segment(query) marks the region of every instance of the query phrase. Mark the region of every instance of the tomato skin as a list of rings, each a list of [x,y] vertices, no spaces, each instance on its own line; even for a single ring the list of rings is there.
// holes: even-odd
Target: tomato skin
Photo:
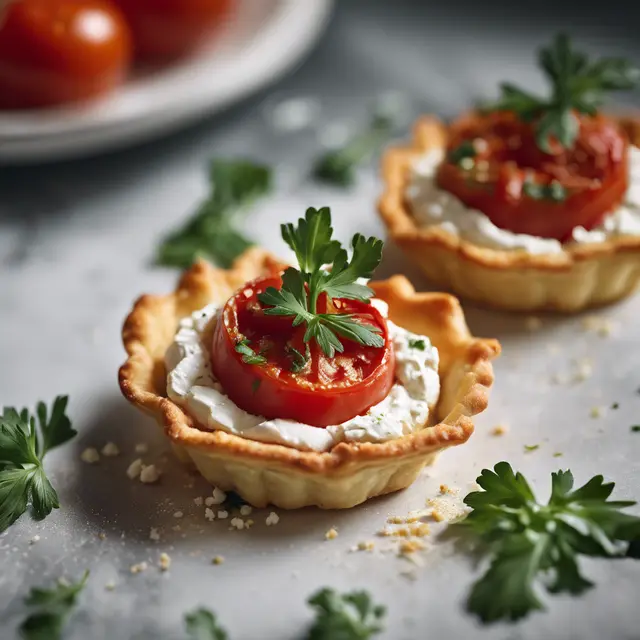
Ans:
[[[192,51],[227,17],[234,3],[233,0],[113,0],[123,11],[133,31],[136,57],[140,60],[151,62],[164,62],[176,59]]]
[[[593,117],[579,116],[580,132],[573,149],[566,150],[554,143],[550,154],[542,152],[536,145],[533,125],[519,121],[512,113],[495,113],[486,115],[470,114],[451,124],[448,151],[452,151],[465,141],[482,140],[481,150],[477,153],[471,170],[466,170],[448,160],[441,164],[437,178],[439,186],[453,194],[467,206],[482,211],[498,227],[516,233],[568,241],[574,228],[582,226],[588,230],[600,224],[605,216],[623,202],[628,186],[628,139],[616,123],[601,115]],[[556,182],[566,189],[567,197],[562,201],[531,198],[523,189],[526,181],[532,181],[536,184],[547,185]]]
[[[318,427],[340,424],[365,412],[387,396],[395,380],[395,358],[385,319],[372,306],[359,302],[347,301],[349,311],[355,313],[365,312],[381,329],[385,344],[380,348],[365,348],[343,339],[345,352],[337,357],[356,355],[359,350],[370,351],[375,349],[375,360],[363,379],[352,383],[320,383],[313,372],[309,377],[291,373],[283,362],[269,356],[267,365],[250,365],[243,362],[242,357],[235,349],[237,343],[245,334],[239,330],[246,327],[241,319],[247,304],[255,302],[257,294],[270,286],[281,287],[281,280],[278,276],[258,280],[248,284],[227,302],[214,331],[212,349],[212,370],[231,400],[247,412],[271,419],[288,419]],[[255,321],[261,332],[268,326],[274,335],[281,331],[302,350],[302,328],[292,328],[291,319],[264,315],[267,325],[263,325],[261,316]],[[314,341],[310,347],[311,362],[309,368],[322,367],[326,359]]]
[[[101,0],[17,0],[8,5],[4,21],[0,21],[0,109],[18,109],[50,106],[94,97],[112,89],[122,82],[129,68],[131,57],[131,42],[129,29],[121,13],[108,2]]]

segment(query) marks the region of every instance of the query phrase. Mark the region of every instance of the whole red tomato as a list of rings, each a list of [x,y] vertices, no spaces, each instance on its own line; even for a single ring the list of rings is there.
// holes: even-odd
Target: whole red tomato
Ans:
[[[226,18],[233,4],[233,0],[113,0],[125,14],[133,32],[136,57],[145,61],[164,61],[177,58],[191,51]]]
[[[103,0],[15,0],[9,4],[0,23],[0,108],[17,109],[55,105],[71,101],[82,100],[104,93],[119,84],[127,73],[131,58],[131,41],[129,29],[120,11],[110,3]]]
[[[226,303],[214,332],[212,348],[212,370],[233,402],[250,413],[270,418],[290,419],[318,427],[340,424],[365,412],[387,396],[394,382],[395,358],[386,322],[375,308],[362,302],[336,299],[331,302],[333,310],[356,315],[365,323],[377,327],[385,340],[381,348],[364,346],[342,338],[344,351],[330,358],[323,353],[315,342],[304,343],[304,326],[292,327],[292,318],[266,315],[257,296],[268,287],[281,288],[283,282],[278,275],[248,283]],[[327,299],[318,300],[318,308],[326,311]],[[253,352],[253,357],[247,357],[247,348]]]

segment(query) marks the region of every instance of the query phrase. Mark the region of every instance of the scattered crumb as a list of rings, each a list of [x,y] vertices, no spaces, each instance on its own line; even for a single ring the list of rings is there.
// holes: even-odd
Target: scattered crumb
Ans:
[[[143,467],[140,473],[140,481],[145,484],[152,484],[158,481],[161,475],[160,470],[153,464]]]
[[[39,535],[35,535],[30,539],[29,543],[32,545],[35,544],[41,540],[39,539],[41,539]]]
[[[374,549],[375,545],[373,541],[360,541],[357,546],[357,550],[361,551],[365,551],[372,552]]]
[[[148,452],[149,446],[148,448],[148,444],[144,443],[139,443],[135,445],[135,452],[140,454],[144,454]]]
[[[614,331],[616,327],[615,323],[608,318],[594,315],[591,315],[583,318],[582,323],[581,322],[583,330],[595,332],[602,337],[609,337]]]
[[[112,591],[114,590],[116,586],[115,582],[111,581],[105,584],[105,589],[108,591]]]
[[[500,436],[505,435],[508,431],[509,430],[508,425],[504,424],[498,424],[492,428],[490,434],[496,436]]]
[[[325,534],[325,539],[328,540],[333,540],[338,537],[338,531],[334,528],[330,528]]]
[[[212,564],[216,565],[220,565],[224,563],[225,560],[223,556],[217,555],[212,560]]]
[[[104,445],[101,451],[102,455],[106,457],[115,457],[120,455],[120,451],[117,445],[113,442],[109,442]]]
[[[214,505],[215,503],[213,497],[209,496],[204,500],[204,504],[208,507],[210,507]]]
[[[247,529],[251,528],[252,525],[253,527],[254,521],[253,519],[247,519],[245,522],[245,528]]]
[[[226,493],[218,488],[214,487],[212,495],[213,503],[211,504],[219,505],[223,504],[227,497]]]
[[[409,555],[414,553],[425,548],[425,544],[418,540],[403,540],[399,546],[399,555]]]
[[[220,519],[227,519],[229,514],[228,515],[228,511],[224,510],[219,510],[217,513],[217,517]]]
[[[231,528],[236,528],[234,529],[240,530],[244,529],[245,525],[245,523],[242,519],[238,517],[233,517],[230,522]]]
[[[240,509],[240,514],[243,516],[247,516],[251,514],[252,512],[252,507],[249,505],[242,505]]]
[[[171,560],[170,556],[166,553],[162,552],[160,556],[159,562],[159,566],[161,571],[166,571],[170,568],[171,564]]]
[[[278,524],[280,519],[277,513],[273,512],[270,512],[265,521],[267,527],[268,526],[273,526]]]
[[[450,490],[447,484],[441,484],[439,488],[441,494],[445,494],[450,493]]]
[[[130,567],[130,572],[133,574],[137,574],[146,571],[148,567],[147,563],[145,561],[135,564]]]
[[[160,536],[159,532],[157,528],[150,528],[149,538],[154,541],[158,541],[160,540]]]
[[[525,321],[525,326],[527,330],[532,332],[537,331],[542,327],[542,323],[541,319],[535,316],[528,316]]]
[[[96,448],[92,447],[87,448],[81,453],[80,458],[82,461],[88,464],[95,464],[100,461],[100,455]]]
[[[588,358],[583,358],[583,359],[575,361],[575,372],[573,378],[574,381],[579,382],[584,381],[591,377],[593,373],[593,366],[592,361]]]
[[[200,507],[201,506],[203,505],[204,501],[203,497],[195,497],[193,501],[195,505]]]
[[[205,514],[204,514],[206,519],[211,522],[211,521],[215,520],[216,516],[214,512],[211,508],[207,507],[205,510]]]
[[[104,532],[100,532],[98,535],[98,538],[103,541],[105,540],[107,536],[106,535]]]
[[[138,478],[142,472],[143,466],[142,459],[138,458],[131,463],[128,468],[126,472],[127,476],[132,480]]]
[[[436,522],[442,522],[446,520],[446,518],[444,514],[438,510],[434,509],[431,514],[433,518]]]
[[[539,449],[540,447],[539,443],[534,445],[524,445],[524,449],[525,453],[528,453],[533,452]]]
[[[175,511],[173,515],[174,518],[178,519],[182,518],[184,514],[183,513],[182,511]]]
[[[592,407],[589,414],[591,418],[601,418],[604,412],[603,408],[599,406],[596,406]]]

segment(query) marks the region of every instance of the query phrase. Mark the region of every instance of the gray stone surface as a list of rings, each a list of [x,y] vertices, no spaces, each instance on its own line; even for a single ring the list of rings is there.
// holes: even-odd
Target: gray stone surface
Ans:
[[[61,497],[62,509],[38,524],[25,517],[0,538],[0,638],[12,639],[23,614],[22,598],[31,586],[91,569],[90,583],[65,637],[72,639],[184,638],[182,614],[200,604],[216,609],[233,639],[299,639],[311,617],[303,600],[320,586],[369,589],[390,608],[386,639],[453,638],[630,640],[639,637],[639,565],[630,561],[583,563],[598,587],[579,599],[561,597],[548,600],[548,610],[516,626],[483,628],[462,611],[463,598],[475,574],[471,561],[434,537],[419,566],[381,551],[387,544],[375,536],[388,515],[422,507],[443,482],[465,493],[480,470],[504,458],[526,474],[545,495],[551,470],[570,467],[580,483],[598,472],[617,482],[616,496],[640,498],[640,436],[629,429],[640,421],[639,298],[597,313],[616,324],[608,339],[583,330],[580,318],[542,318],[542,329],[529,333],[525,318],[465,307],[474,333],[501,338],[505,354],[496,365],[497,382],[489,411],[478,420],[476,434],[466,446],[448,452],[408,490],[347,512],[280,512],[280,525],[266,528],[267,511],[256,512],[251,531],[229,532],[225,522],[208,523],[192,499],[208,494],[204,483],[189,476],[172,458],[157,427],[126,404],[116,386],[116,372],[124,357],[118,330],[134,298],[142,292],[165,292],[174,285],[176,273],[149,267],[157,239],[191,212],[206,190],[205,167],[209,157],[243,155],[273,162],[279,169],[278,192],[251,211],[246,229],[269,248],[281,250],[276,223],[299,216],[308,205],[331,205],[341,238],[354,232],[383,233],[373,205],[380,188],[374,167],[364,170],[356,188],[345,192],[314,185],[305,176],[326,123],[352,124],[366,117],[367,104],[383,90],[407,93],[414,113],[428,109],[451,115],[506,76],[525,82],[539,82],[530,65],[532,48],[560,26],[571,26],[597,51],[634,54],[631,23],[621,3],[607,3],[612,12],[575,14],[576,2],[523,8],[496,2],[466,8],[462,3],[353,1],[341,3],[330,29],[307,63],[273,89],[218,117],[167,139],[100,158],[29,168],[2,168],[0,176],[0,404],[30,405],[59,393],[70,393],[72,418],[81,435],[72,444],[52,454],[47,464]],[[265,115],[273,101],[300,95],[322,98],[320,126],[291,135],[274,133]],[[158,461],[165,471],[161,483],[150,487],[129,480],[124,474],[138,442],[149,442],[148,461]],[[116,441],[123,454],[92,467],[78,461],[83,448]],[[590,358],[594,375],[581,383],[553,384],[552,375],[571,373],[574,359]],[[426,284],[392,247],[388,247],[381,273],[406,272],[420,288]],[[374,554],[348,551],[362,539],[378,542]],[[172,556],[171,571],[161,574],[156,564],[163,550]],[[501,438],[490,435],[492,425],[508,423],[511,430]],[[598,419],[589,417],[591,408],[616,403]],[[148,571],[132,576],[128,567],[145,560]],[[340,537],[327,543],[323,533],[335,525]],[[150,527],[161,529],[160,542],[149,540]],[[222,566],[210,565],[215,554],[227,558]],[[525,454],[524,446],[540,443],[538,451]]]

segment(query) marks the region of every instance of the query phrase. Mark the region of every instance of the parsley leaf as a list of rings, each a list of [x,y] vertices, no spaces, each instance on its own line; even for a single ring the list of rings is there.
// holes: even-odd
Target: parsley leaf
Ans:
[[[354,184],[357,167],[371,157],[390,135],[394,127],[394,121],[388,114],[376,113],[365,130],[355,135],[342,147],[330,150],[318,158],[313,169],[313,174],[316,179],[339,186],[346,187]]]
[[[204,608],[200,608],[184,616],[185,618],[185,625],[189,636],[191,640],[227,640],[228,636],[225,630],[221,628],[218,624],[216,615]]]
[[[20,626],[20,635],[25,640],[61,640],[62,632],[68,618],[76,603],[78,595],[84,588],[90,572],[86,571],[81,580],[73,584],[64,584],[60,583],[51,589],[33,588],[24,603],[34,610]]]
[[[569,196],[566,188],[561,183],[554,181],[548,184],[537,184],[530,181],[525,181],[523,185],[523,191],[526,195],[535,200],[546,200],[557,203],[562,202]]]
[[[366,640],[383,631],[382,620],[386,612],[385,607],[373,603],[369,594],[364,591],[353,592],[342,595],[331,589],[325,588],[319,591],[307,601],[316,610],[316,618],[307,636],[307,640]]]
[[[604,482],[602,476],[596,476],[574,491],[571,471],[560,471],[552,474],[552,492],[547,504],[538,503],[526,479],[506,462],[500,462],[491,470],[484,469],[477,481],[483,490],[468,494],[464,501],[473,511],[461,522],[455,526],[473,533],[484,543],[491,556],[491,562],[487,571],[473,586],[467,603],[469,610],[486,623],[504,619],[516,620],[544,607],[541,597],[541,587],[545,586],[549,593],[569,593],[577,595],[592,587],[592,583],[581,574],[578,559],[580,555],[615,558],[630,554],[631,546],[640,542],[640,518],[620,511],[636,503],[608,500],[615,484]]]
[[[496,102],[485,106],[485,111],[503,110],[515,112],[525,122],[536,120],[535,127],[537,145],[544,152],[551,153],[551,141],[555,139],[563,148],[572,148],[579,131],[579,124],[574,112],[595,116],[598,109],[605,101],[605,93],[612,91],[633,89],[640,79],[640,69],[623,58],[603,58],[592,63],[584,53],[574,50],[567,34],[558,34],[550,46],[540,49],[538,62],[551,84],[551,92],[548,98],[540,98],[507,83],[501,85],[501,96]]]
[[[254,243],[247,239],[234,227],[234,219],[239,211],[254,200],[267,194],[271,187],[271,170],[265,166],[246,161],[232,160],[216,160],[211,163],[210,176],[212,191],[208,198],[201,204],[196,214],[183,226],[166,237],[161,244],[156,255],[156,264],[170,267],[187,268],[199,258],[206,258],[224,267],[229,267],[238,255]]]
[[[247,364],[254,365],[262,365],[266,364],[267,360],[264,356],[256,353],[249,345],[249,341],[245,338],[236,344],[235,351],[242,354],[242,361]]]
[[[309,208],[296,226],[289,224],[281,225],[282,237],[295,253],[301,269],[287,268],[282,277],[283,284],[280,290],[270,287],[257,298],[267,307],[264,314],[291,317],[293,326],[306,325],[304,342],[315,340],[327,357],[333,357],[336,352],[343,352],[344,348],[338,336],[368,346],[381,347],[385,344],[378,327],[364,323],[352,314],[344,313],[317,313],[317,303],[320,295],[325,294],[331,299],[336,298],[353,299],[367,302],[373,294],[372,289],[356,281],[362,278],[369,278],[382,259],[383,242],[373,237],[368,238],[356,233],[352,240],[352,255],[350,261],[346,251],[337,240],[332,240],[331,214],[328,208],[317,209]],[[323,268],[328,264],[332,265],[330,269]]]
[[[409,347],[409,348],[414,349],[421,351],[425,351],[426,349],[426,343],[424,339],[410,339],[408,343]]]
[[[469,140],[465,140],[456,148],[451,151],[448,155],[448,160],[453,163],[459,165],[464,159],[472,159],[476,157],[477,153],[473,142]]]
[[[44,472],[43,459],[47,452],[65,443],[76,435],[66,414],[68,397],[60,396],[55,399],[49,416],[44,402],[37,405],[38,427],[35,419],[25,408],[20,412],[13,408],[5,408],[0,416],[0,532],[4,531],[16,521],[26,510],[31,502],[35,517],[41,519],[47,516],[55,508],[59,507],[58,495]]]
[[[290,371],[295,374],[300,373],[306,366],[310,358],[310,350],[308,344],[306,346],[305,355],[292,346],[288,345],[285,348],[291,359]]]

